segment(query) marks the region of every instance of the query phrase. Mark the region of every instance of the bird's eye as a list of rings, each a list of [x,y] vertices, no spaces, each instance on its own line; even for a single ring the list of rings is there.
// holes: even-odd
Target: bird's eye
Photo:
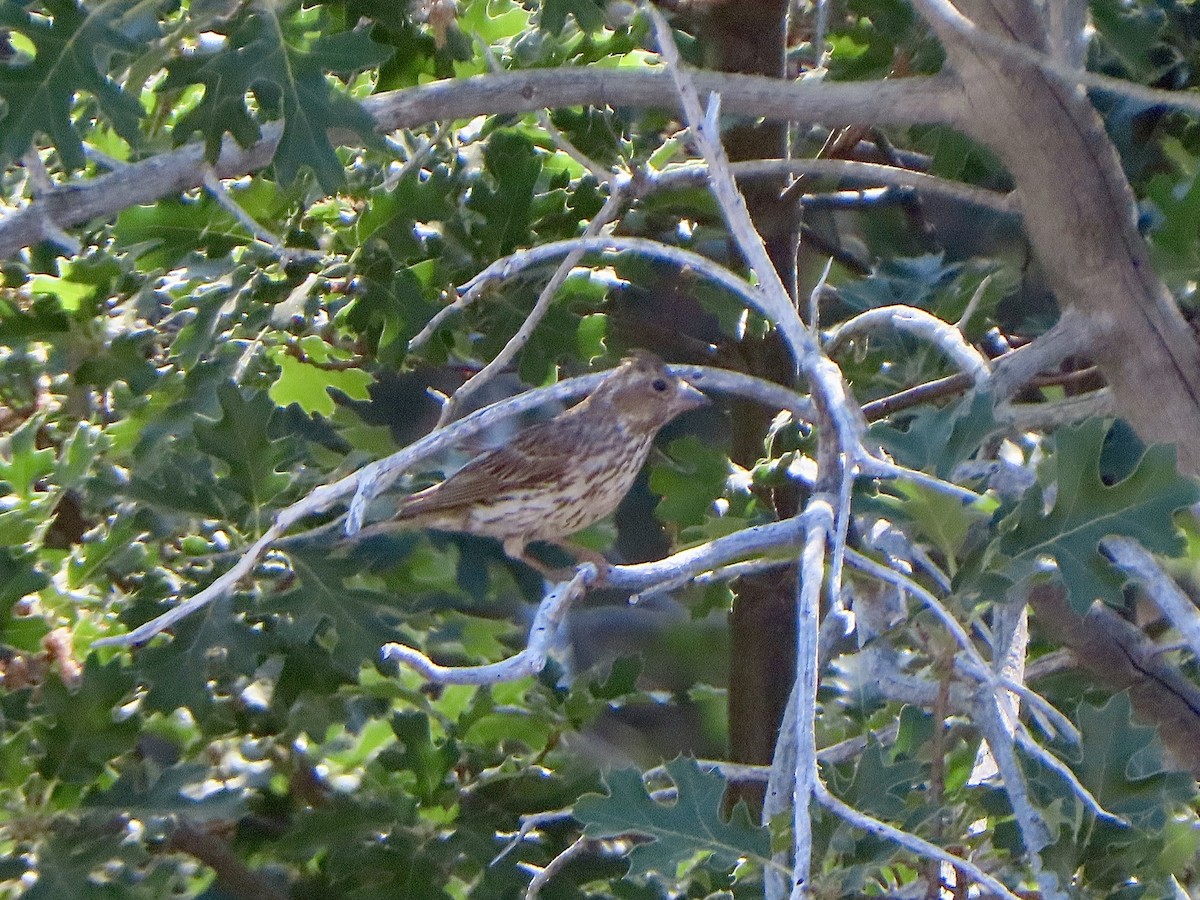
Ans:
[[[668,385],[665,379],[660,378],[652,381],[652,388],[657,392],[663,392],[667,390]]]

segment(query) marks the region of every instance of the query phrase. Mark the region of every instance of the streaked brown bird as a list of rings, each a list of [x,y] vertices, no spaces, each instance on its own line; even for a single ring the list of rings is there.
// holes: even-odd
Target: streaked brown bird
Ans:
[[[509,442],[474,459],[444,481],[403,499],[394,520],[364,530],[364,534],[411,527],[456,531],[500,539],[507,555],[533,563],[525,553],[528,542],[539,541],[562,545],[566,538],[614,512],[647,459],[657,432],[679,414],[707,403],[707,397],[683,379],[669,373],[658,356],[638,350],[619,365],[580,403],[548,421],[525,429]]]

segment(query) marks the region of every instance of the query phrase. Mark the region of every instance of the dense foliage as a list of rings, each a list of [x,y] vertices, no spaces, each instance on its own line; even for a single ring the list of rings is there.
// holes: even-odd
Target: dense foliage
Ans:
[[[723,774],[694,760],[726,758],[731,657],[726,622],[738,581],[717,577],[630,597],[601,585],[574,608],[567,638],[539,676],[487,686],[435,685],[379,656],[385,642],[409,644],[446,666],[491,662],[519,652],[544,586],[540,575],[485,539],[417,530],[340,543],[333,528],[271,548],[236,589],[139,648],[98,647],[207,587],[242,556],[284,507],[435,428],[444,396],[497,355],[523,324],[561,257],[518,268],[414,340],[463,285],[502,257],[582,234],[630,172],[646,181],[621,203],[615,232],[693,250],[748,276],[703,179],[664,176],[696,158],[675,114],[657,108],[567,107],[544,114],[464,115],[380,136],[369,96],[498,70],[635,69],[657,64],[650,24],[633,6],[592,0],[381,2],[5,2],[0,2],[0,157],[6,211],[200,142],[207,175],[157,199],[125,202],[8,257],[0,293],[0,615],[4,686],[0,699],[0,890],[27,897],[510,897],[583,836],[541,891],[547,897],[761,896],[773,853],[791,845],[791,816],[759,825],[755,803],[733,804]],[[1200,554],[1195,525],[1180,512],[1200,499],[1167,446],[1146,447],[1120,420],[1017,424],[961,379],[923,399],[867,406],[871,439],[898,463],[978,492],[972,503],[917,481],[859,480],[853,488],[852,549],[908,573],[942,602],[988,657],[1000,609],[1053,582],[1081,615],[1097,600],[1123,611],[1138,599],[1100,541],[1122,535],[1167,558],[1185,584]],[[844,575],[860,626],[824,646],[817,739],[823,782],[849,806],[970,859],[1016,891],[1037,886],[1012,800],[999,780],[973,778],[985,729],[958,701],[954,638],[928,607],[860,569]],[[1017,346],[1047,331],[1057,312],[1011,216],[912,191],[810,176],[798,281],[802,310],[832,255],[828,285],[815,293],[823,330],[870,309],[903,303],[959,326],[968,344]],[[1016,748],[1030,803],[1047,830],[1039,864],[1076,897],[1170,897],[1196,890],[1194,780],[1120,694],[1065,664],[1030,684],[1080,730],[1078,743],[1035,711],[1030,730],[1118,822],[1089,809],[1077,788],[1029,747]],[[772,325],[733,293],[670,261],[628,251],[589,254],[570,273],[514,361],[468,407],[612,365],[638,346],[676,362],[748,371],[774,346]],[[808,425],[722,397],[664,430],[659,451],[615,517],[578,537],[616,562],[639,563],[790,515],[807,497],[818,438]],[[1187,307],[1195,294],[1198,128],[1188,116],[1099,93],[1095,99],[1135,190],[1157,267]],[[1090,67],[1147,85],[1187,87],[1200,53],[1193,4],[1094,2]],[[944,56],[921,18],[890,0],[830,3],[829,81],[933,74]],[[940,872],[936,862],[813,805],[814,896],[900,893]],[[954,361],[920,336],[882,327],[835,356],[857,399],[867,405],[955,373]],[[989,152],[940,125],[872,131],[893,162],[1000,192],[1007,177]],[[408,473],[399,487],[420,488],[511,431],[511,422]],[[1025,388],[1030,405],[1094,389],[1086,359]],[[674,18],[680,49],[697,67],[709,60],[703,8]],[[274,148],[250,174],[221,170],[221,157],[268,138]],[[788,592],[798,544],[754,557]],[[790,66],[812,68],[810,10],[794,21]],[[879,659],[935,692],[903,698],[878,679]],[[795,156],[816,156],[829,129],[796,131]],[[1030,659],[1056,654],[1034,617]],[[1197,674],[1188,651],[1172,650],[1182,678]],[[292,531],[332,522],[346,503]]]

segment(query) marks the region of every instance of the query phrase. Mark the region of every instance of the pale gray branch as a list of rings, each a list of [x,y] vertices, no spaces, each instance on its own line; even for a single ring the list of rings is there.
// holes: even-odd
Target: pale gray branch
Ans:
[[[1088,350],[1094,340],[1085,311],[1070,307],[1063,311],[1059,319],[1050,329],[1027,345],[1007,353],[993,363],[992,389],[997,401],[1005,400],[1018,391],[1039,373],[1053,370],[1068,357]]]
[[[569,252],[561,262],[539,295],[533,307],[517,331],[496,356],[462,385],[443,406],[439,419],[439,425],[443,425],[455,418],[463,403],[508,366],[527,343],[548,311],[559,289],[586,251],[582,246]],[[586,227],[583,238],[597,237],[618,215],[625,201],[626,191],[622,183],[613,179],[610,194],[602,208]]]
[[[450,79],[409,89],[378,94],[363,102],[382,133],[425,126],[433,122],[574,106],[677,108],[679,102],[669,76],[662,72],[577,67],[482,75],[466,79]],[[948,78],[916,78],[870,83],[818,83],[798,85],[763,77],[704,72],[696,77],[701,90],[720,91],[740,114],[777,120],[845,125],[865,119],[880,123],[954,122],[959,116],[961,100],[954,81]],[[109,217],[132,205],[147,204],[203,186],[204,144],[192,143],[90,180],[57,187],[0,219],[0,258],[7,258],[66,229]],[[218,178],[233,178],[259,171],[271,163],[282,129],[281,122],[264,125],[261,140],[243,149],[227,138],[213,167]],[[353,141],[356,137],[338,134],[337,138]]]
[[[1171,623],[1187,643],[1196,659],[1200,659],[1200,613],[1195,604],[1179,587],[1153,556],[1137,540],[1120,536],[1112,536],[1102,539],[1100,548],[1122,571],[1142,585],[1151,600]]]
[[[792,735],[796,755],[793,771],[793,845],[792,896],[800,900],[808,895],[812,862],[813,837],[810,807],[817,775],[817,754],[815,738],[820,661],[819,648],[820,600],[824,578],[826,544],[834,528],[835,514],[827,498],[817,495],[809,502],[805,510],[806,530],[797,588],[796,705],[797,710]]]
[[[591,253],[635,252],[648,257],[663,260],[715,282],[740,298],[748,305],[770,318],[771,313],[760,289],[716,262],[693,251],[645,238],[613,235],[563,239],[523,249],[493,262],[482,271],[456,289],[458,299],[437,312],[409,343],[409,350],[419,348],[451,317],[479,299],[486,288],[493,284],[507,280],[530,268],[541,265],[566,254]]]
[[[1011,195],[941,178],[923,172],[875,163],[836,159],[767,159],[731,162],[730,170],[739,182],[756,178],[777,178],[782,175],[797,175],[834,178],[867,186],[883,185],[914,189],[923,194],[982,209],[1002,215],[1017,216],[1019,212]],[[708,186],[707,168],[696,164],[681,164],[668,167],[647,180],[645,186],[639,188],[639,197],[663,190],[677,189],[687,186]]]
[[[592,563],[584,563],[570,581],[557,584],[544,596],[534,617],[525,648],[513,656],[499,662],[481,665],[449,667],[437,664],[419,650],[397,643],[386,644],[380,652],[384,661],[394,661],[408,666],[430,682],[438,684],[487,685],[513,681],[536,675],[544,668],[559,626],[565,619],[571,605],[585,593],[588,584],[595,580],[597,573]]]
[[[999,881],[985,872],[974,863],[953,854],[925,840],[880,821],[851,807],[829,792],[821,780],[817,779],[814,788],[814,795],[819,803],[853,826],[887,840],[891,840],[921,857],[936,859],[963,871],[995,894],[1008,900],[1021,900]]]
[[[968,375],[979,389],[986,386],[990,369],[989,361],[966,340],[958,328],[921,309],[904,305],[894,305],[866,310],[831,329],[825,341],[824,351],[831,356],[837,353],[857,334],[884,326],[914,335],[936,346]]]

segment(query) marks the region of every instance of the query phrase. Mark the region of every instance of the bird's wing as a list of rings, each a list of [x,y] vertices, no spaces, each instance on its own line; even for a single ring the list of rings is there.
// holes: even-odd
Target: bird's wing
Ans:
[[[408,497],[400,505],[396,513],[400,518],[460,508],[495,497],[500,493],[557,481],[564,475],[580,448],[570,429],[563,429],[561,420],[530,426],[511,441],[474,459],[444,481]]]

